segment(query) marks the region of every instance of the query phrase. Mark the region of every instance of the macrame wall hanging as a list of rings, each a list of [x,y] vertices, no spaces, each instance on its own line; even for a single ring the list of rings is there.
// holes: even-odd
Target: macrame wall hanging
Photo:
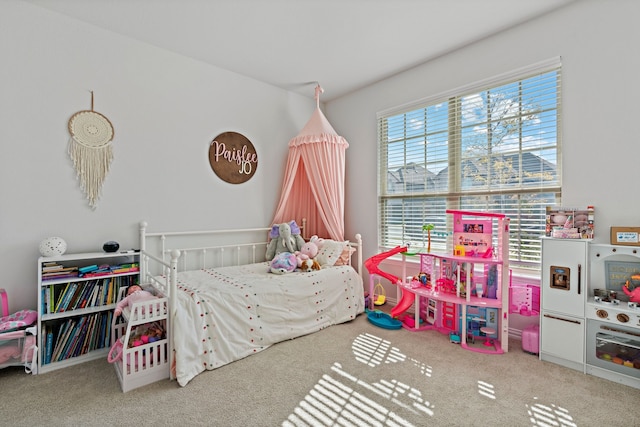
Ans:
[[[102,185],[110,168],[113,157],[112,147],[111,143],[114,136],[114,130],[110,121],[103,115],[93,110],[93,90],[91,96],[91,110],[85,110],[77,112],[69,119],[68,128],[71,135],[68,146],[68,153],[73,162],[82,189],[86,194],[90,207],[94,210],[100,196]]]

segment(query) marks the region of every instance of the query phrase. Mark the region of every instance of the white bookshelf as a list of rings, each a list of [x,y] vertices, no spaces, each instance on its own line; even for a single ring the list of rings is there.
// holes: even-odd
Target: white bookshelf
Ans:
[[[81,268],[92,265],[103,266],[113,266],[139,263],[139,254],[135,252],[96,252],[92,253],[81,253],[39,258],[37,267],[38,275],[38,373],[44,373],[98,358],[107,356],[111,341],[113,313],[119,294],[118,289],[139,282],[139,271],[130,271],[121,273],[105,272],[98,276],[68,277],[50,279],[43,276],[43,266],[54,263],[64,268],[73,267]],[[65,310],[61,298],[66,289],[74,286],[78,294],[74,302],[72,296]],[[70,343],[66,349],[61,345],[66,342]],[[68,329],[70,334],[63,334]]]

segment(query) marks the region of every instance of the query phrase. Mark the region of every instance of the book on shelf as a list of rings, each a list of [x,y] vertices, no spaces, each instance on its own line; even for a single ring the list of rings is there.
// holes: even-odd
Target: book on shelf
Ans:
[[[70,272],[79,271],[79,268],[75,266],[67,267],[65,267],[61,265],[60,265],[55,268],[51,268],[43,267],[42,270],[43,276],[53,276],[58,275],[62,273],[66,273]]]
[[[76,319],[68,319],[60,326],[59,333],[60,331],[59,337],[56,341],[54,350],[51,358],[51,362],[57,361],[61,360],[60,356],[65,345],[69,337],[76,322]]]
[[[79,272],[83,274],[93,271],[98,270],[98,265],[94,264],[95,265],[91,265],[79,268]]]
[[[79,277],[79,273],[76,271],[72,271],[68,272],[61,272],[60,274],[48,275],[43,275],[42,278],[43,281],[59,280],[64,279],[71,278],[75,278]]]
[[[97,282],[92,292],[91,300],[88,304],[89,307],[93,307],[97,305],[98,301],[98,298],[102,291],[102,284],[98,282]]]
[[[56,303],[54,308],[53,311],[55,313],[59,312],[60,308],[68,290],[71,286],[71,282],[67,283],[60,286],[60,291],[56,299]]]
[[[84,317],[80,317],[73,327],[70,333],[65,342],[61,352],[58,360],[65,360],[69,358],[69,354],[70,350],[73,345],[77,340],[79,338],[79,334],[81,326],[85,318]]]
[[[53,261],[45,261],[47,262],[43,262],[42,265],[44,267],[50,268],[55,267],[61,265]]]
[[[95,331],[95,325],[99,317],[99,313],[90,316],[89,322],[86,333],[86,337],[83,341],[82,347],[79,354],[84,354],[88,352],[93,350],[91,343],[93,342]]]
[[[107,296],[105,302],[105,304],[110,304],[112,303],[112,299],[114,282],[113,278],[112,277],[109,281],[108,288]]]
[[[70,311],[75,309],[76,307],[77,302],[85,288],[86,287],[81,284],[77,284],[73,294],[66,308],[65,307],[66,311]]]
[[[88,331],[88,339],[86,345],[86,352],[92,351],[96,349],[96,345],[97,329],[100,323],[100,319],[101,319],[104,313],[96,313],[93,317],[90,327]]]
[[[129,267],[122,267],[114,269],[111,271],[115,274],[121,274],[131,272],[138,272],[139,270],[139,266],[133,266]]]
[[[44,364],[48,364],[51,362],[51,358],[53,347],[53,331],[51,327],[47,326],[46,328],[42,328],[45,330],[46,336],[45,334],[46,339],[45,343],[44,360]]]
[[[110,346],[110,341],[109,343],[110,336],[112,313],[111,311],[100,313],[100,317],[97,324],[95,334],[95,349],[98,349]]]
[[[53,361],[60,342],[66,330],[67,322],[64,322],[66,323],[55,325],[57,326],[52,326],[52,330],[54,333],[54,338],[52,348],[52,352],[50,360],[50,362]]]
[[[96,281],[90,281],[85,284],[85,290],[82,296],[81,295],[81,300],[79,303],[78,308],[85,308],[89,306],[89,301],[92,295],[97,284]]]
[[[110,270],[108,271],[99,271],[88,273],[81,275],[81,277],[88,278],[102,277],[112,275],[110,274],[114,274]]]
[[[41,305],[40,309],[41,313],[48,313],[49,308],[48,307],[49,292],[48,288],[42,288],[41,291]]]
[[[88,325],[91,316],[85,316],[81,318],[80,324],[77,329],[73,340],[67,352],[65,359],[78,356],[82,347],[84,340],[86,336]]]
[[[77,283],[71,283],[68,289],[66,289],[64,297],[57,312],[62,312],[66,311],[67,307],[73,296],[78,285]]]

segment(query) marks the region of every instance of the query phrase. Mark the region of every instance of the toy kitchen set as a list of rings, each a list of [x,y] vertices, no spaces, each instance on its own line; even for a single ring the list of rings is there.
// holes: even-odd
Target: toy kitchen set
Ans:
[[[640,238],[640,228],[633,239],[615,239],[617,227],[612,227],[612,244],[595,244],[592,239],[544,237],[542,244],[540,359],[555,363],[632,387],[640,389]]]

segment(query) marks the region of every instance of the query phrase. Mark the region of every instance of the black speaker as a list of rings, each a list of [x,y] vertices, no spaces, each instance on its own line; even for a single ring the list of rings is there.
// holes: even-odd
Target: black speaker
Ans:
[[[110,253],[118,251],[119,247],[120,247],[118,242],[113,241],[109,241],[103,244],[103,250]]]

